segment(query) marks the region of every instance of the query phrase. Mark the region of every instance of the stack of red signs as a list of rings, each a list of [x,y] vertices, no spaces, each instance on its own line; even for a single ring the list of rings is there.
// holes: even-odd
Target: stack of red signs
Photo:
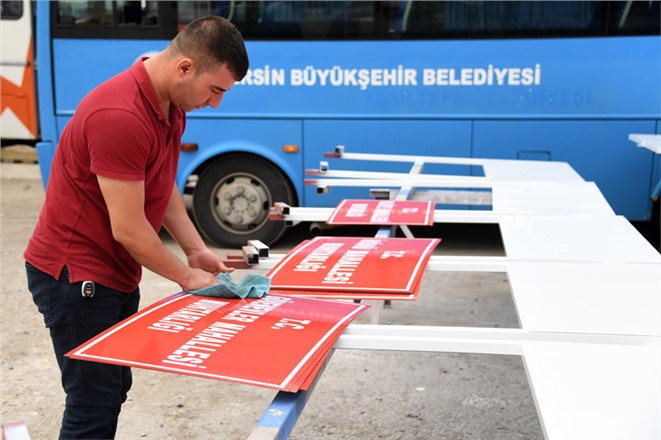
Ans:
[[[292,392],[308,389],[339,335],[352,320],[365,311],[368,306],[353,303],[269,294],[261,298],[246,300],[202,297],[184,293],[179,293],[153,304],[68,353],[73,358],[185,374],[267,387]]]
[[[376,238],[348,237],[318,237],[312,240],[304,241],[291,251],[266,274],[272,279],[270,292],[297,296],[363,299],[402,299],[413,300],[417,298],[421,279],[429,258],[441,239]]]
[[[394,200],[350,200],[346,199],[341,201],[328,219],[326,223],[331,224],[359,224],[382,225],[424,225],[429,226],[433,225],[434,215],[434,202],[430,201]]]

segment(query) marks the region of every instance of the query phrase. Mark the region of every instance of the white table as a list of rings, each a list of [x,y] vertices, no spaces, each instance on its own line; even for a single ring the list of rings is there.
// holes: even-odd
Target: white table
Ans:
[[[661,155],[661,135],[643,134],[630,134],[629,139],[637,144],[638,147],[646,148],[655,153]],[[652,196],[655,198],[659,197],[661,190],[661,178],[655,186],[652,192]]]
[[[618,216],[585,214],[587,215],[521,216],[511,216],[502,218],[499,224],[507,256],[516,259],[523,259],[543,261],[588,262],[637,263],[661,263],[661,255],[638,232],[624,217]]]
[[[456,188],[491,188],[493,209],[489,211],[435,211],[434,222],[498,223],[507,257],[432,256],[426,270],[505,272],[509,279],[514,302],[521,325],[519,329],[427,326],[367,325],[350,325],[336,342],[335,349],[402,350],[511,355],[522,356],[546,440],[589,439],[661,439],[661,277],[661,256],[624,217],[615,215],[594,183],[585,181],[565,163],[361,154],[344,153],[342,148],[335,156],[347,159],[415,162],[417,170],[422,163],[446,163],[483,166],[485,176],[432,176],[398,173],[363,173],[352,171],[328,171],[326,165],[310,175],[326,177],[305,183],[319,186],[412,186]],[[281,438],[289,433],[304,407],[310,393],[300,392],[293,396],[279,393],[249,439]],[[291,213],[281,216],[289,221],[325,221],[331,213],[330,209],[291,208]],[[661,136],[631,135],[630,139],[661,155]],[[261,260],[255,269],[269,269],[268,260]],[[270,255],[273,261],[283,256]]]
[[[546,438],[564,440],[608,439],[612,440],[651,439],[661,439],[661,350],[658,342],[644,345],[562,343],[535,341],[523,343],[523,358],[537,407],[543,416],[540,420]]]
[[[657,154],[661,154],[661,135],[645,134],[630,134],[629,139],[637,144],[638,147],[646,148],[652,151]]]
[[[517,313],[522,329],[531,332],[541,332],[592,335],[616,335],[661,337],[661,321],[660,317],[661,303],[661,264],[627,263],[508,262],[506,268]]]

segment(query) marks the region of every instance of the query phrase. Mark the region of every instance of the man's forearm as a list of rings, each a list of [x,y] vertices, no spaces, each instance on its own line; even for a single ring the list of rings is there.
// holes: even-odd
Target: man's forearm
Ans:
[[[140,264],[153,272],[166,278],[182,286],[184,286],[190,277],[190,268],[175,255],[165,247],[157,234],[149,224],[145,226],[137,227],[131,233],[121,237],[116,238],[135,260]]]
[[[96,176],[108,208],[113,238],[123,246],[138,263],[158,274],[177,283],[185,290],[194,290],[212,285],[218,281],[212,273],[217,271],[202,270],[198,267],[190,267],[165,248],[158,235],[144,214],[144,183],[140,181],[124,181],[100,176]],[[183,240],[189,263],[191,259],[191,252],[197,251],[203,256],[208,250],[197,233],[185,232],[194,226],[173,220],[181,217],[175,213],[181,208],[186,216],[183,202],[177,192],[180,205],[169,203],[166,215],[176,231],[176,239]]]
[[[163,225],[187,256],[206,250],[206,246],[200,235],[189,217],[181,196],[175,186],[172,193],[164,221]]]

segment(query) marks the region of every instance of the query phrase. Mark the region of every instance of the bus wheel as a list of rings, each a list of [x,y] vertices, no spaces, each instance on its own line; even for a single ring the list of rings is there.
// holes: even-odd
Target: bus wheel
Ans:
[[[246,244],[246,240],[257,239],[270,246],[285,232],[285,222],[269,221],[268,214],[275,201],[295,205],[294,191],[289,181],[276,166],[261,158],[246,154],[236,154],[219,158],[201,173],[193,193],[193,215],[198,228],[207,239],[219,246],[237,249]]]

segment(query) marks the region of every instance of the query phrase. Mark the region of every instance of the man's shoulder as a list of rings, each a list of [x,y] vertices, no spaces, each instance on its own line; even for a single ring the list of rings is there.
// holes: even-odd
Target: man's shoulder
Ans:
[[[126,70],[110,78],[93,89],[84,99],[88,101],[95,101],[96,104],[113,103],[133,102],[137,93],[139,93],[139,88],[135,80],[128,70]]]
[[[103,114],[106,118],[112,115],[113,119],[135,120],[144,123],[150,118],[145,116],[148,106],[141,95],[140,89],[133,78],[127,70],[116,75],[99,85],[83,98],[76,110],[76,115],[83,121],[87,121],[94,115]]]

